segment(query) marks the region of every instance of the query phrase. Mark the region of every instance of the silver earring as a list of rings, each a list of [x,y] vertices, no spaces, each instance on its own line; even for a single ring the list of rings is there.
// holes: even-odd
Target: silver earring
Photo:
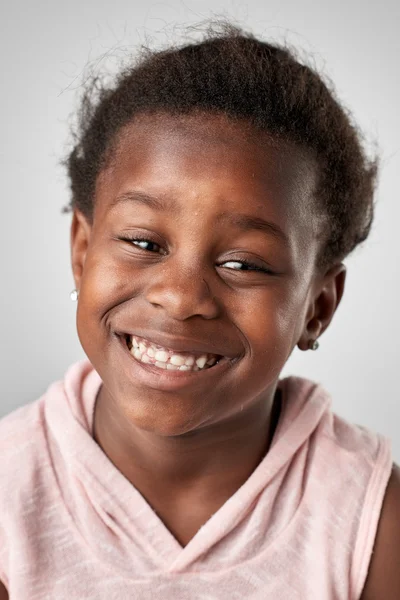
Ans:
[[[79,291],[75,289],[70,293],[70,297],[72,301],[77,301],[79,295]]]
[[[318,349],[319,347],[319,342],[316,340],[310,340],[309,345],[309,349],[314,351]]]

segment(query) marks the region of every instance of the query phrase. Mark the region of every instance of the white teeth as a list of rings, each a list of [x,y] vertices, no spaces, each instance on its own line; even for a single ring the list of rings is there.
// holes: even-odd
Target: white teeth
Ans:
[[[187,359],[183,357],[178,355],[172,355],[170,359],[170,363],[173,365],[175,365],[180,366],[185,365],[186,360]]]
[[[132,355],[138,360],[146,364],[153,364],[161,369],[189,371],[198,371],[214,365],[218,360],[215,356],[203,355],[196,359],[194,356],[185,356],[178,354],[173,354],[159,347],[148,346],[143,342],[138,340],[132,336],[131,338],[132,342],[131,351]]]
[[[168,360],[169,356],[168,352],[160,350],[155,353],[155,357],[156,361],[158,361],[166,363]]]
[[[199,368],[203,368],[205,365],[207,361],[207,357],[206,356],[202,356],[196,360],[196,364]]]
[[[165,369],[167,369],[167,364],[165,362],[157,361],[156,360],[155,365],[158,367]]]

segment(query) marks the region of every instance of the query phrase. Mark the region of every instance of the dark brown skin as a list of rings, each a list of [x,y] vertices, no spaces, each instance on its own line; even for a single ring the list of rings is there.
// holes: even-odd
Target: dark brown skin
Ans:
[[[367,577],[361,600],[398,600],[400,596],[400,501],[400,468],[395,463],[389,480],[381,512],[376,539]]]
[[[77,211],[72,224],[72,262],[76,285],[80,292],[77,316],[78,332],[82,346],[104,382],[97,402],[94,423],[95,439],[113,463],[139,490],[183,547],[204,523],[245,482],[268,450],[266,434],[270,427],[270,415],[279,375],[296,343],[304,350],[326,329],[339,302],[344,287],[345,267],[341,264],[324,276],[314,277],[314,262],[318,246],[313,221],[296,207],[308,202],[314,183],[313,165],[293,149],[284,152],[264,143],[243,126],[218,118],[157,119],[148,117],[127,128],[110,167],[98,180],[93,228]],[[194,384],[173,393],[139,384],[121,364],[124,352],[115,332],[136,332],[143,326],[150,336],[159,331],[174,339],[203,343],[216,353],[233,357],[237,360],[212,386],[204,384],[200,376]],[[256,228],[244,232],[228,222],[217,222],[218,213],[247,214],[274,222],[287,234],[288,244]],[[133,190],[176,203],[175,209],[156,210],[138,201],[112,205],[116,198]],[[159,245],[149,251],[117,238],[130,233],[144,236]],[[246,259],[272,269],[274,274],[240,270],[229,261]]]
[[[80,291],[77,314],[78,335],[85,351],[103,381],[97,401],[94,422],[94,438],[119,471],[138,489],[183,547],[198,530],[245,482],[267,452],[276,425],[271,417],[280,372],[296,345],[303,351],[327,329],[342,298],[346,273],[345,265],[339,263],[325,273],[317,273],[314,264],[320,241],[311,198],[316,172],[312,160],[294,147],[269,144],[268,137],[219,117],[145,117],[126,127],[108,167],[98,178],[93,226],[75,209],[71,229],[71,258],[76,287]],[[162,335],[179,345],[182,341],[231,358],[230,366],[207,386],[207,377],[172,392],[145,386],[130,376],[130,359],[116,333],[140,331]],[[227,221],[216,221],[222,210],[232,215],[243,213],[272,222],[286,233],[288,244],[260,229],[242,230]],[[364,596],[368,600],[399,598],[400,585],[380,595],[379,576],[382,568],[377,549],[369,595]],[[382,519],[385,542],[376,541],[384,547],[393,530],[390,525],[394,513],[399,511],[400,485],[395,483]],[[156,210],[142,201],[130,201],[111,206],[117,197],[130,192],[152,195],[169,205],[168,210]],[[146,250],[131,241],[119,240],[128,233],[154,242]],[[274,274],[240,269],[243,259],[272,270]],[[392,544],[398,556],[400,534],[398,530]],[[8,598],[0,583],[0,600]]]

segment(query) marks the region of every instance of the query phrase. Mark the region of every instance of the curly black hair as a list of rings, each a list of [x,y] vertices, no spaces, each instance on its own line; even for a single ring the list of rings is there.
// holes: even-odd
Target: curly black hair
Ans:
[[[165,113],[176,115],[203,112],[226,115],[230,119],[244,121],[280,140],[295,144],[308,151],[316,160],[318,167],[318,181],[315,193],[316,210],[325,224],[316,267],[323,270],[341,261],[368,237],[374,217],[374,197],[378,168],[378,158],[369,159],[363,149],[362,137],[349,112],[338,101],[333,87],[315,69],[299,62],[295,50],[285,46],[265,42],[226,22],[218,32],[210,28],[201,41],[157,51],[144,49],[128,68],[122,69],[112,85],[105,85],[95,76],[85,85],[74,138],[74,147],[65,162],[70,180],[72,196],[70,204],[62,210],[67,213],[77,207],[92,223],[96,178],[105,166],[122,127],[128,124],[138,113]]]

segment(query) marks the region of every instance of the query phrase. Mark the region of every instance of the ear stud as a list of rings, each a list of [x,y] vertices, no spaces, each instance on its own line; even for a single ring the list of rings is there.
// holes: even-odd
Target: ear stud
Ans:
[[[319,342],[316,340],[310,340],[309,345],[309,349],[314,351],[318,349],[319,347]]]
[[[72,301],[77,301],[79,295],[79,291],[75,289],[70,293],[71,302]]]

